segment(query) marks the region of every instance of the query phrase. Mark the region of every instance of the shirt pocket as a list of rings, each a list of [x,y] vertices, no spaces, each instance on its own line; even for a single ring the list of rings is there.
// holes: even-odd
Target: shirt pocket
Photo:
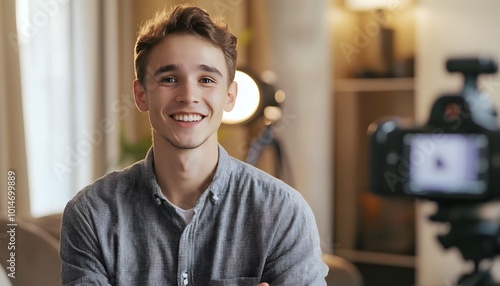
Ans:
[[[237,277],[239,278],[223,279],[214,279],[210,280],[208,284],[205,285],[210,286],[257,286],[260,282],[260,277]]]

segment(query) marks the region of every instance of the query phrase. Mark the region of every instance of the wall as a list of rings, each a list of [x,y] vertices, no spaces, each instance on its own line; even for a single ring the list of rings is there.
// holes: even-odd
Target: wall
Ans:
[[[332,97],[331,82],[332,76],[330,56],[331,51],[328,27],[328,1],[324,0],[273,0],[267,2],[272,65],[272,69],[278,76],[277,85],[286,92],[287,98],[280,135],[284,142],[290,161],[295,182],[294,186],[302,193],[311,206],[315,214],[324,248],[330,249],[332,240],[332,234],[333,197],[332,179],[333,175],[332,156],[333,149],[331,135],[333,117],[332,112]]]
[[[460,76],[447,73],[444,66],[445,60],[453,56],[468,56],[487,55],[492,57],[498,62],[500,58],[500,37],[498,37],[500,2],[496,0],[482,0],[478,1],[458,0],[420,0],[417,15],[417,84],[416,113],[418,120],[422,123],[427,119],[431,105],[435,98],[445,91],[458,91],[462,84]],[[435,240],[435,236],[444,230],[444,226],[431,223],[427,220],[428,215],[434,212],[436,206],[432,203],[420,201],[418,219],[418,268],[417,283],[422,286],[439,285],[449,285],[463,270],[470,270],[471,265],[463,262],[459,252],[455,249],[444,250]],[[491,93],[496,109],[500,108],[500,80],[498,74],[481,81],[480,88]],[[497,203],[492,203],[489,207],[493,209],[498,209]],[[494,266],[497,277],[500,262]]]

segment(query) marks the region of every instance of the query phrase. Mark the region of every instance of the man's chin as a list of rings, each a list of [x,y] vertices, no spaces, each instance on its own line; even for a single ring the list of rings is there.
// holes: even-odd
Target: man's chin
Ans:
[[[206,139],[200,142],[181,142],[170,140],[167,139],[167,142],[173,147],[180,150],[193,150],[199,148],[206,143],[208,139]]]

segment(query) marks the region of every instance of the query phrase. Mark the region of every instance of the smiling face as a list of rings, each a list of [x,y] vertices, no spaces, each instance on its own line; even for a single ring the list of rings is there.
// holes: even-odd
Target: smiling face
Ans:
[[[140,111],[149,112],[149,118],[153,131],[154,141],[161,140],[178,149],[195,149],[208,142],[216,145],[217,141],[216,133],[221,123],[223,111],[232,111],[236,97],[237,87],[235,82],[228,84],[228,71],[222,50],[198,37],[190,35],[174,34],[168,36],[152,50],[148,60],[147,72],[144,86],[138,80],[134,81],[134,90],[136,104]]]

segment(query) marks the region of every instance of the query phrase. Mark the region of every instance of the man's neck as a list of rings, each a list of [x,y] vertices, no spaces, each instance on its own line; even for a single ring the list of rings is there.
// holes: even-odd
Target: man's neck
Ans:
[[[218,144],[216,140],[210,139],[196,149],[180,149],[173,146],[162,138],[155,138],[153,135],[154,157],[154,171],[159,185],[163,193],[171,203],[181,208],[186,209],[193,208],[201,195],[212,181],[218,161]]]

